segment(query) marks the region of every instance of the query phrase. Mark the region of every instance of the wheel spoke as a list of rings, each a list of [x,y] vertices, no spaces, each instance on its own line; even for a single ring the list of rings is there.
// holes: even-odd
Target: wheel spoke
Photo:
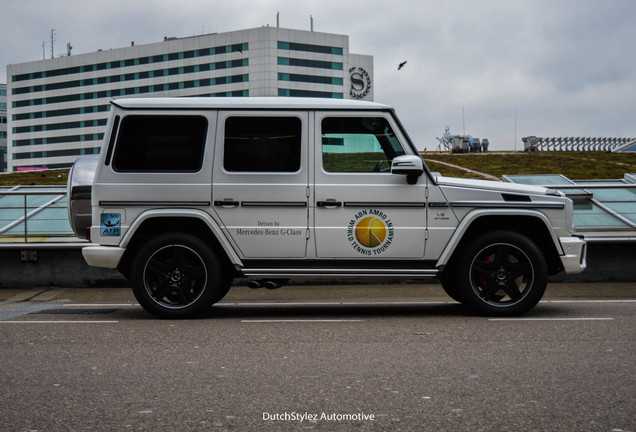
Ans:
[[[497,246],[495,255],[494,266],[497,267],[503,266],[505,267],[508,263],[509,265],[509,249],[507,245],[502,244]]]
[[[167,274],[170,270],[170,266],[166,263],[155,259],[150,259],[147,264],[147,270],[148,270],[158,276],[165,278]]]
[[[500,285],[499,284],[496,280],[492,279],[487,284],[481,292],[481,296],[484,300],[489,301],[491,300],[500,289]]]
[[[156,300],[160,301],[169,294],[171,289],[171,285],[167,279],[166,279],[159,282],[159,286],[155,289],[152,291],[152,295]]]
[[[197,282],[197,284],[200,280],[205,278],[206,274],[205,269],[202,267],[189,267],[184,269],[183,273],[186,278],[186,280],[192,282]]]
[[[182,286],[178,286],[175,290],[183,305],[186,305],[191,303],[193,299],[193,296],[189,289],[186,288]]]
[[[532,269],[530,263],[526,262],[520,262],[518,263],[512,263],[508,265],[508,269],[511,277],[514,279],[518,278],[520,276],[525,275],[531,273]]]
[[[178,268],[183,268],[187,265],[186,261],[185,250],[181,247],[173,246],[173,253],[172,258],[174,262],[174,265]]]
[[[485,262],[477,260],[473,262],[473,270],[476,270],[477,272],[486,276],[490,276],[490,275],[495,268],[496,267],[492,264],[488,262]]]
[[[518,286],[514,282],[509,280],[505,284],[501,284],[503,289],[513,301],[518,301],[521,297],[521,293]]]

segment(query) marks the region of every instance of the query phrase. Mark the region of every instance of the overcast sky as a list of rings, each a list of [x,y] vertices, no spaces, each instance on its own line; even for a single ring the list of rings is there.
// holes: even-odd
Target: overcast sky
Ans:
[[[50,58],[50,29],[55,28],[55,56],[66,54],[66,42],[72,43],[74,54],[141,44],[162,41],[164,36],[186,37],[206,33],[231,31],[276,24],[276,13],[280,11],[280,27],[309,30],[311,14],[314,18],[314,31],[349,35],[350,52],[374,56],[375,101],[393,105],[419,149],[435,149],[446,125],[455,133],[464,133],[490,140],[492,149],[514,149],[523,149],[523,136],[575,136],[636,137],[636,1],[626,0],[469,1],[389,0],[257,0],[2,0],[0,19],[0,82],[6,82],[6,65],[42,59],[42,42]],[[397,72],[397,64],[406,60],[406,66]]]

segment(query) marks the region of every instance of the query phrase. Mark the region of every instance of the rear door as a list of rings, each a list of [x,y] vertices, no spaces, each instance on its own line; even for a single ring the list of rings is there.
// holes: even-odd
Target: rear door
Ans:
[[[308,183],[307,144],[307,112],[224,111],[219,113],[213,173],[213,199],[214,209],[229,236],[245,258],[304,258],[306,253],[308,233]]]

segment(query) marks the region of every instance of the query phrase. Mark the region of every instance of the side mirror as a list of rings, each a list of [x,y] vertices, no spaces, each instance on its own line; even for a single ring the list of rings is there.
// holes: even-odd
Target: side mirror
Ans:
[[[423,161],[421,157],[412,155],[402,155],[394,158],[391,165],[391,174],[406,175],[408,184],[416,184],[419,177],[423,174],[424,170]]]

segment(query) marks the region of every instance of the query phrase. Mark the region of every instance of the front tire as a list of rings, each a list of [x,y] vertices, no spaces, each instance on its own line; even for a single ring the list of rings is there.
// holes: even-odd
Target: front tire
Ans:
[[[459,303],[463,303],[460,290],[459,290],[457,285],[456,278],[455,269],[448,264],[442,272],[439,278],[441,286],[448,296]]]
[[[546,289],[548,272],[545,257],[537,245],[524,235],[513,231],[496,231],[483,234],[469,243],[462,252],[458,261],[456,277],[459,294],[464,303],[480,314],[495,316],[514,316],[522,314],[533,308],[541,299]]]
[[[224,296],[228,290],[232,280],[226,276],[214,251],[202,240],[189,233],[168,233],[152,239],[141,248],[133,261],[131,279],[134,295],[142,307],[151,314],[161,318],[190,318],[199,315]]]

